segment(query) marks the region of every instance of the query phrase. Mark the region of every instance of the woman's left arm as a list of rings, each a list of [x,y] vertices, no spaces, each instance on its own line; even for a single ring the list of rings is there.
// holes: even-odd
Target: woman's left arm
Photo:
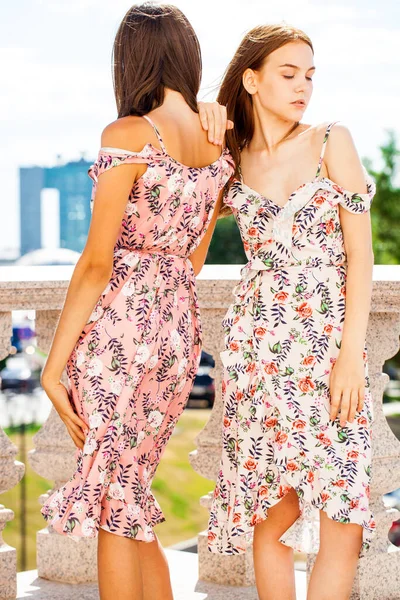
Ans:
[[[67,428],[76,446],[82,448],[85,437],[83,432],[88,429],[87,424],[78,417],[70,404],[66,388],[60,381],[62,373],[70,355],[80,335],[92,312],[96,302],[109,281],[112,273],[113,252],[130,192],[140,169],[144,170],[142,164],[124,164],[102,173],[97,184],[94,205],[86,245],[74,269],[65,300],[47,360],[41,374],[41,384]]]
[[[345,425],[346,420],[353,421],[356,410],[361,410],[364,402],[364,393],[365,379],[363,354],[371,302],[373,258],[370,214],[368,210],[360,214],[354,214],[339,205],[339,214],[347,259],[346,306],[340,353],[332,372],[331,385],[331,419],[336,418],[341,404],[341,426]],[[325,160],[330,178],[343,188],[361,194],[367,191],[365,175],[349,129],[341,125],[336,125],[332,128],[325,156]]]

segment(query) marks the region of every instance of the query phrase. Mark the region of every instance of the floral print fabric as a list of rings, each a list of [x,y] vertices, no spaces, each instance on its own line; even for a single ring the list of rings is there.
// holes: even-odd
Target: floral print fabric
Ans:
[[[293,486],[299,498],[300,517],[280,538],[281,542],[303,552],[317,552],[319,545],[319,509],[338,522],[360,524],[363,528],[363,541],[360,556],[369,548],[375,525],[369,506],[371,467],[371,424],[373,418],[366,349],[364,353],[366,394],[363,410],[357,413],[354,421],[341,428],[339,418],[330,421],[329,377],[340,349],[345,309],[346,275],[346,258],[339,216],[339,205],[356,214],[368,211],[375,191],[375,185],[366,172],[367,193],[357,194],[347,191],[326,177],[319,179],[323,155],[333,122],[327,128],[316,177],[298,188],[283,207],[253,191],[241,181],[235,181],[224,199],[235,215],[249,261],[242,271],[241,281],[234,290],[234,300],[224,317],[225,349],[221,354],[223,365],[223,445],[219,473],[213,497],[208,530],[209,551],[227,554],[241,553],[251,544],[254,525],[267,517],[268,509],[278,502]]]
[[[219,192],[233,172],[233,163],[226,149],[217,161],[203,168],[188,168],[168,155],[156,128],[151,120],[160,142],[161,150],[148,143],[139,153],[113,148],[102,148],[88,173],[94,182],[91,203],[92,210],[99,176],[107,170],[127,163],[147,163],[147,171],[134,184],[127,203],[115,249],[111,279],[99,298],[66,364],[70,399],[77,413],[90,426],[83,450],[76,450],[77,466],[69,481],[51,495],[41,509],[43,515],[57,532],[75,537],[95,537],[100,527],[118,535],[145,541],[154,541],[153,527],[165,518],[151,491],[151,483],[162,454],[188,398],[200,359],[201,345],[201,330],[194,272],[188,257],[199,244],[210,222]]]

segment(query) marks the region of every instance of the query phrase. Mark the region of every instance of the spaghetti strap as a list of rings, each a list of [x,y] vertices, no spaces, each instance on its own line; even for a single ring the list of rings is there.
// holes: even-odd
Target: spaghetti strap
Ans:
[[[143,115],[143,118],[147,120],[153,128],[159,142],[162,150],[164,154],[167,154],[166,148],[163,141],[159,131],[155,124],[152,120],[148,115]]]
[[[325,133],[321,150],[321,152],[315,177],[316,180],[319,177],[321,170],[324,154],[325,154],[326,146],[330,131],[333,126],[337,121],[328,124]]]

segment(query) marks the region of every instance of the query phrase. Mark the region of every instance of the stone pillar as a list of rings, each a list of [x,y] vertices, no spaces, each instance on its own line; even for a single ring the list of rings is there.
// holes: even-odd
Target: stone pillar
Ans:
[[[216,392],[215,401],[209,420],[204,428],[195,439],[197,449],[190,453],[190,462],[194,469],[205,478],[216,480],[217,476],[222,445],[222,399],[221,394],[222,372],[222,365],[219,354],[223,349],[223,332],[221,324],[223,318],[232,299],[232,290],[237,281],[206,280],[200,280],[198,286],[198,293],[202,318],[203,338],[203,346],[206,351],[212,354],[215,360],[215,366],[212,375],[215,379],[215,388]],[[251,552],[233,556],[225,556],[208,552],[207,544],[207,531],[198,534],[199,579],[225,585],[249,586],[254,584],[254,572]],[[209,510],[212,492],[200,499],[200,504]]]
[[[382,371],[384,362],[395,354],[399,348],[400,322],[400,285],[387,289],[386,282],[377,282],[374,287],[373,304],[368,327],[367,340],[369,359],[369,370],[373,400],[374,420],[372,430],[372,450],[371,509],[374,514],[377,528],[375,538],[366,556],[359,561],[352,593],[350,600],[397,600],[400,596],[400,550],[390,543],[388,535],[392,522],[400,518],[399,510],[384,508],[382,495],[400,487],[400,443],[391,430],[384,416],[382,402],[383,392],[389,378]],[[309,580],[316,557],[310,554],[307,564],[307,574]]]
[[[37,561],[38,575],[46,579],[68,583],[87,583],[97,581],[97,539],[81,538],[76,542],[64,535],[56,533],[50,525],[37,532]],[[35,472],[47,479],[54,481],[54,487],[39,498],[42,505],[47,497],[69,479],[75,467],[74,453],[75,447],[64,425],[54,408],[52,408],[49,417],[33,438],[34,450],[29,451],[28,458],[30,463]],[[41,350],[48,353],[59,316],[60,310],[42,310],[36,312],[36,328],[38,345]]]
[[[10,547],[3,539],[2,533],[6,523],[14,518],[14,512],[0,504],[0,600],[10,600],[16,598],[17,590],[17,581],[16,577],[17,567],[17,557],[15,548]],[[14,460],[18,451],[16,445],[15,447],[0,427],[0,494],[9,490],[19,483],[24,474],[25,467],[21,462]],[[0,359],[7,357],[10,349],[10,339],[12,332],[12,316],[11,312],[0,312]]]

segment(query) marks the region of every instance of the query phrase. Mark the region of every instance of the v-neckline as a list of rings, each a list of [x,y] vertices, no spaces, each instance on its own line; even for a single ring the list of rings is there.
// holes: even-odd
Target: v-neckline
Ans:
[[[239,178],[238,180],[241,186],[246,188],[252,193],[261,198],[273,206],[280,212],[288,206],[299,190],[306,186],[310,186],[317,182],[323,181],[327,181],[334,185],[336,184],[328,177],[319,178],[327,140],[331,129],[335,122],[328,124],[326,128],[318,163],[316,174],[313,179],[300,184],[289,196],[284,204],[279,204],[270,198],[258,192],[250,187],[244,182],[240,163],[238,169]],[[307,130],[310,129],[311,125]]]
[[[315,183],[323,181],[328,181],[334,184],[332,180],[326,177],[320,178],[316,177],[312,180],[310,180],[299,185],[291,194],[283,205],[277,203],[270,198],[258,192],[249,186],[244,182],[242,178],[238,179],[239,182],[242,187],[247,189],[250,192],[261,198],[279,209],[279,211],[283,210],[290,203],[297,192],[304,187],[309,186]]]

